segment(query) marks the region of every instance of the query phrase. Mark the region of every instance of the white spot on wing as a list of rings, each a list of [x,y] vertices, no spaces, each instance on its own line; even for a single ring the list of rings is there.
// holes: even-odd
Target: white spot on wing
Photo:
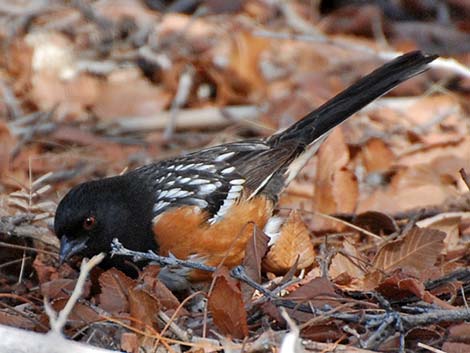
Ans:
[[[189,185],[197,185],[206,184],[210,182],[209,180],[205,179],[195,179],[191,180],[188,184]]]
[[[228,158],[229,158],[235,154],[235,152],[227,152],[229,153],[225,153],[220,155],[214,159],[214,161],[219,162],[223,161]]]
[[[230,183],[232,185],[241,185],[245,183],[245,179],[233,179],[235,180],[231,180]]]
[[[180,164],[175,167],[175,170],[179,171],[181,170],[185,170],[193,168],[196,165],[192,163],[189,164]]]
[[[158,199],[163,199],[161,198],[167,197],[165,196],[169,193],[168,192],[167,190],[164,190],[160,191],[160,192],[158,196]]]
[[[223,174],[228,174],[234,171],[235,169],[235,167],[229,167],[224,169],[220,172]]]
[[[205,184],[200,186],[198,192],[196,193],[203,195],[209,194],[213,192],[217,189],[217,186],[213,184]]]
[[[170,202],[163,201],[159,201],[161,202],[158,202],[154,205],[153,210],[155,212],[157,212],[164,208],[170,204]]]
[[[183,190],[180,188],[175,188],[168,190],[168,193],[166,194],[166,198],[183,198],[188,196],[192,194],[192,192],[191,191]]]
[[[196,169],[202,171],[214,171],[215,169],[214,165],[204,164],[200,164],[202,165],[198,165]]]

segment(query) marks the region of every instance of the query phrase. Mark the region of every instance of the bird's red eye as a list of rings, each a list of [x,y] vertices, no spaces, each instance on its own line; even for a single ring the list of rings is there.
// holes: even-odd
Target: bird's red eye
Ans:
[[[90,216],[86,218],[85,219],[83,223],[83,228],[86,230],[91,230],[94,226],[96,221],[94,216]]]

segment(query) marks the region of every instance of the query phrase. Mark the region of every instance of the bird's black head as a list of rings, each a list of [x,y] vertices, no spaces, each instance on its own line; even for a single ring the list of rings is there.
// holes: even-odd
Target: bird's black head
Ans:
[[[152,233],[152,214],[154,195],[144,182],[126,175],[87,182],[72,188],[66,196],[60,202],[55,215],[54,228],[56,234],[60,241],[60,262],[66,261],[74,255],[78,255],[90,257],[101,252],[109,253],[111,249],[111,243],[114,238],[118,238],[121,243],[127,248],[140,251],[157,248]]]

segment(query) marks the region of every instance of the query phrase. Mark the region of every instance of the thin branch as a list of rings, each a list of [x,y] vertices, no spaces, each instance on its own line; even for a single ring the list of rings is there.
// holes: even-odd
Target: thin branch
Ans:
[[[176,122],[175,129],[215,128],[228,125],[231,121],[255,120],[259,115],[261,110],[257,107],[250,104],[245,106],[231,106],[220,109],[215,107],[208,108],[186,109],[180,111]],[[152,115],[143,117],[136,116],[117,119],[110,123],[101,124],[99,128],[104,130],[108,134],[115,135],[146,131],[165,129],[171,119],[172,113],[170,110]]]
[[[66,323],[67,319],[76,303],[79,299],[83,292],[84,285],[88,275],[92,268],[102,261],[106,255],[103,253],[99,253],[101,254],[96,255],[88,261],[85,259],[83,260],[81,265],[80,274],[75,287],[70,297],[65,306],[58,315],[55,313],[50,305],[44,297],[45,303],[45,309],[50,321],[51,331],[57,334],[61,334],[62,330]]]

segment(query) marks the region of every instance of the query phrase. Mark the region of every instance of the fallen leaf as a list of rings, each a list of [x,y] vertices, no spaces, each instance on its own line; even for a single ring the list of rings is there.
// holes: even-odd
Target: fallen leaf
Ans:
[[[99,100],[92,105],[92,110],[101,121],[108,121],[117,118],[126,117],[130,118],[138,116],[149,116],[160,112],[169,106],[172,98],[171,94],[167,91],[158,86],[153,85],[150,81],[143,77],[137,70],[128,69],[113,73],[107,79],[107,81],[101,84]]]
[[[365,144],[361,150],[362,161],[368,173],[377,172],[384,172],[388,170],[392,165],[396,158],[390,147],[387,146],[383,140],[376,138],[370,138]]]
[[[364,263],[363,255],[360,252],[357,246],[354,246],[350,241],[344,241],[342,249],[332,258],[330,267],[329,268],[329,275],[336,283],[336,278],[345,274],[352,280],[346,284],[349,290],[353,288],[358,289],[361,287],[365,272],[361,265]]]
[[[208,308],[213,317],[214,323],[223,335],[227,335],[235,338],[242,339],[248,335],[247,316],[243,301],[239,283],[231,277],[228,270],[224,267],[221,267],[213,274],[215,283],[208,299]]]
[[[248,277],[255,281],[257,283],[261,283],[261,262],[267,251],[268,247],[269,237],[261,230],[254,226],[253,234],[246,245],[245,254],[242,264]],[[243,301],[246,302],[251,298],[255,290],[255,289],[245,283],[241,283],[241,288],[243,295]]]
[[[289,217],[280,229],[280,233],[266,255],[263,264],[264,268],[268,271],[279,274],[283,274],[289,271],[298,258],[297,268],[302,269],[311,266],[315,260],[315,254],[309,231],[305,224],[297,212],[292,212]]]
[[[139,342],[137,334],[133,332],[124,332],[121,336],[120,345],[121,349],[126,352],[129,353],[138,353],[139,351]]]
[[[454,341],[458,341],[468,343],[470,344],[470,323],[466,322],[462,322],[464,323],[459,323],[450,327],[448,331],[448,338]]]
[[[369,284],[374,287],[381,283],[384,277],[397,269],[401,269],[409,273],[414,273],[417,277],[421,275],[425,279],[426,273],[435,263],[439,254],[444,250],[444,239],[446,234],[438,230],[424,228],[424,229],[415,227],[408,232],[398,240],[385,244],[377,253],[373,261],[373,272],[369,273],[366,279]]]
[[[31,320],[25,317],[2,309],[1,311],[0,309],[0,324],[24,329],[31,330],[37,329],[37,325]]]
[[[76,303],[73,308],[69,316],[67,321],[67,325],[76,328],[81,328],[90,324],[102,320],[101,316],[93,309],[88,305],[84,303]],[[56,300],[51,303],[52,308],[57,312],[61,311],[65,306],[68,301],[68,298],[62,298],[57,300]]]
[[[128,299],[129,289],[134,287],[136,285],[135,280],[128,277],[123,273],[115,268],[112,268],[100,274],[99,281],[101,292],[98,297],[101,308],[106,311],[113,314],[117,313],[128,312],[129,308],[129,301]]]
[[[157,265],[150,264],[145,267],[140,277],[143,282],[144,287],[152,296],[156,297],[164,310],[170,310],[168,309],[177,310],[180,306],[180,302],[175,296],[158,278],[158,274],[161,268]],[[188,313],[186,309],[183,306],[179,311],[179,315],[187,315]]]
[[[76,283],[75,279],[60,278],[58,279],[52,280],[41,284],[41,291],[42,295],[50,300],[64,298],[69,298],[70,295],[75,287]],[[90,284],[88,281],[85,286],[84,291],[83,297],[87,297],[89,293],[90,288]]]
[[[375,289],[387,298],[400,299],[407,298],[412,294],[421,299],[425,302],[439,306],[445,309],[455,309],[454,306],[440,299],[425,289],[423,282],[411,276],[403,271],[397,270],[394,274],[386,279]]]
[[[440,230],[446,234],[444,241],[445,246],[444,253],[452,252],[464,249],[466,249],[467,245],[461,242],[459,228],[461,223],[464,218],[470,220],[470,212],[449,212],[447,213],[442,213],[438,215],[428,218],[422,220],[416,223],[417,226],[423,228],[430,228]]]
[[[140,330],[146,331],[149,328],[155,327],[157,323],[158,312],[160,311],[161,305],[158,299],[142,286],[139,285],[133,288],[129,288],[129,293],[128,297],[129,301],[129,312],[131,317],[138,321],[132,321],[132,326]]]
[[[444,342],[441,349],[445,352],[448,353],[463,353],[470,352],[470,344],[465,343],[451,342]]]
[[[375,211],[369,211],[358,214],[354,219],[354,224],[371,232],[378,235],[383,234],[391,234],[399,230],[397,223],[394,219],[387,214]]]
[[[341,298],[341,296],[337,294],[334,286],[328,278],[322,277],[316,277],[309,282],[303,285],[296,290],[287,295],[286,298],[297,301],[301,302],[305,302],[307,301],[311,302],[314,307],[321,307],[327,305],[335,307],[341,303],[337,299]]]

